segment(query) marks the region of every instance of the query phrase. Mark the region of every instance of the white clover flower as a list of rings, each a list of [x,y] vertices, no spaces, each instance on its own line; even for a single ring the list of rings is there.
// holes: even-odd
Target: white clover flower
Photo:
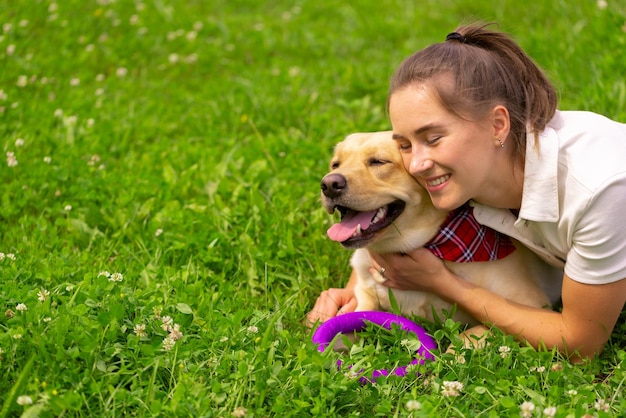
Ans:
[[[28,310],[28,307],[23,303],[18,303],[16,306],[16,310],[20,312],[23,312]]]
[[[94,126],[95,122],[96,121],[92,118],[90,118],[88,119],[86,124],[88,128],[92,128]]]
[[[120,282],[123,280],[123,276],[121,273],[117,272],[112,274],[111,274],[108,280],[112,282]]]
[[[50,3],[48,7],[48,11],[49,13],[53,13],[57,11],[58,10],[58,6],[57,3]]]
[[[162,341],[163,349],[166,351],[171,351],[174,346],[176,341],[173,339],[169,337],[167,337]]]
[[[54,117],[59,118],[61,118],[63,115],[63,110],[58,108],[54,111]]]
[[[72,206],[70,205],[65,205],[64,207],[64,211],[66,212],[70,212],[72,210]]]
[[[19,395],[16,401],[18,405],[22,406],[31,405],[33,404],[33,401],[31,397],[27,395]]]
[[[135,324],[134,329],[133,328],[134,333],[137,337],[142,338],[147,336],[146,329],[146,325],[144,324]]]
[[[258,333],[258,327],[252,325],[247,328],[247,330],[248,332],[254,334]]]
[[[28,20],[24,19],[22,19],[18,24],[18,26],[23,27],[21,28],[28,26],[29,22]]]
[[[6,54],[10,56],[11,55],[13,55],[16,49],[16,46],[13,44],[11,44],[7,46],[6,50]]]
[[[228,341],[230,339],[226,336],[222,336],[219,341],[223,343]]]
[[[4,253],[0,252],[0,262],[4,261],[4,260],[6,257]]]
[[[422,406],[420,402],[416,400],[409,400],[405,405],[406,409],[410,411],[413,411],[420,410]]]
[[[78,119],[79,118],[75,115],[69,115],[71,116],[63,117],[63,125],[66,126],[75,126]]]
[[[179,55],[175,53],[173,53],[168,56],[168,61],[172,64],[173,64],[177,63],[180,59]]]
[[[446,397],[455,397],[460,395],[464,388],[464,386],[461,382],[455,381],[444,381],[442,387],[442,395]]]
[[[97,277],[104,276],[108,278],[111,277],[111,273],[107,271],[102,271],[98,273]]]
[[[69,84],[74,87],[80,85],[80,79],[75,77],[73,78],[71,78]]]
[[[163,316],[161,319],[162,324],[161,326],[163,330],[168,331],[173,324],[174,323],[172,318],[169,316]]]
[[[344,376],[349,379],[353,380],[359,378],[359,376],[360,376],[358,372],[352,369],[350,369],[345,372],[344,371]]]
[[[603,399],[599,399],[595,402],[594,407],[597,411],[609,412],[610,408],[610,404],[605,400]]]
[[[188,31],[185,36],[188,41],[192,42],[196,40],[197,36],[197,32],[195,31]]]
[[[128,71],[127,68],[123,67],[119,67],[118,69],[117,67],[116,73],[117,77],[122,78],[126,76]]]
[[[99,161],[100,163],[100,156],[96,154],[94,154],[87,163],[87,165],[91,166],[95,166]]]
[[[176,341],[183,337],[183,335],[181,331],[180,332],[180,328],[179,324],[172,324],[174,325],[169,328],[169,333],[168,337],[175,341]]]
[[[18,161],[13,152],[7,152],[6,155],[7,161],[7,165],[10,167],[14,167],[18,165]]]
[[[244,417],[247,415],[248,411],[245,407],[239,406],[235,408],[231,414],[233,417],[238,418]]]
[[[16,138],[15,145],[17,147],[22,147],[24,144],[25,143],[23,139],[22,138],[18,138],[17,140]]]
[[[597,7],[601,10],[603,10],[607,8],[608,7],[608,3],[607,0],[597,0]]]
[[[95,78],[97,82],[101,82],[105,80],[105,75],[101,73],[100,73],[96,75],[96,78]]]
[[[199,31],[203,29],[203,23],[201,21],[197,21],[193,23],[193,28],[195,31]]]
[[[3,31],[3,33],[7,33],[12,30],[13,26],[11,23],[5,23],[2,25]]]
[[[17,80],[16,85],[19,87],[23,87],[27,86],[28,82],[28,77],[25,75],[20,75]]]
[[[13,335],[13,338],[17,340],[21,339],[22,338],[22,334],[18,333],[17,333]]]
[[[567,394],[571,396],[574,396],[578,394],[577,390],[573,389],[571,389],[567,391]]]
[[[15,254],[11,253],[8,253],[5,255],[9,260],[14,261],[16,260],[16,258]]]
[[[0,89],[0,100],[4,101],[7,100],[8,97],[4,90]]]
[[[155,233],[155,237],[159,237],[163,232],[163,229],[161,228],[157,228],[159,229],[156,229]]]
[[[49,291],[45,289],[41,289],[37,294],[37,297],[40,302],[45,302],[50,295],[50,293]]]
[[[130,16],[129,20],[129,24],[133,26],[138,24],[139,22],[139,16],[135,14],[134,14]]]
[[[557,409],[557,407],[553,406],[549,406],[551,407],[546,407],[543,411],[543,413],[546,417],[551,418],[552,418],[556,415]]]
[[[47,164],[50,164],[51,162],[51,157],[49,156],[44,156],[43,158],[43,162]]]
[[[559,372],[557,371],[562,371],[564,367],[562,363],[558,362],[552,365],[550,369],[552,371]]]
[[[50,317],[44,317],[43,320],[46,324],[47,323],[51,321],[53,319]]]
[[[535,410],[535,406],[532,402],[526,401],[520,405],[520,415],[525,418],[530,418]]]

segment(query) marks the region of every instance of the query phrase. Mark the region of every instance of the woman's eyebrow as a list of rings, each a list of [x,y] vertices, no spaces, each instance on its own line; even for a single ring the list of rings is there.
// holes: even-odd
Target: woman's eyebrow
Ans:
[[[412,136],[417,136],[426,131],[443,128],[444,126],[443,124],[437,123],[430,123],[419,128],[414,131],[413,130]],[[392,135],[392,139],[397,140],[403,139],[407,139],[407,138],[400,134],[393,133]]]

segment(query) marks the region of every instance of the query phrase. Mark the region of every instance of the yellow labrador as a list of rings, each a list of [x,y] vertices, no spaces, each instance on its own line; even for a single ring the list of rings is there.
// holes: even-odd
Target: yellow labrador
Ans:
[[[435,208],[427,193],[405,169],[398,149],[389,132],[354,133],[337,145],[330,166],[330,171],[321,182],[323,207],[331,214],[336,210],[342,214],[342,221],[332,226],[328,232],[330,238],[341,243],[345,248],[357,249],[350,261],[358,279],[355,291],[358,302],[357,311],[374,310],[390,310],[389,288],[380,284],[386,279],[378,274],[372,275],[368,272],[371,264],[367,250],[380,253],[395,252],[406,252],[423,246],[437,234],[448,213]],[[558,278],[562,273],[550,267],[522,245],[513,241],[516,248],[510,255],[495,261],[475,262],[456,262],[444,261],[448,269],[465,279],[518,303],[535,307],[545,307],[551,303],[546,293],[553,278]],[[451,312],[450,304],[433,295],[422,292],[392,290],[403,315],[412,314],[433,320],[433,311],[440,315],[445,311]],[[457,310],[453,319],[475,326],[477,321],[461,310]],[[471,334],[479,334],[485,331],[479,327]]]

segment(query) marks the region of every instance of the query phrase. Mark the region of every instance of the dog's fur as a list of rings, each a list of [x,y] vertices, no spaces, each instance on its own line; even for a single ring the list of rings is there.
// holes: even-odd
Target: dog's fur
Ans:
[[[447,213],[434,207],[425,189],[405,170],[400,153],[389,132],[354,133],[337,145],[330,166],[331,170],[321,182],[323,207],[331,214],[337,209],[344,215],[351,211],[364,212],[386,207],[387,212],[384,218],[356,236],[343,241],[342,245],[347,248],[357,248],[351,260],[351,264],[358,279],[355,289],[358,304],[357,311],[374,310],[391,310],[389,288],[380,284],[386,279],[378,274],[372,276],[369,271],[371,265],[368,250],[379,253],[402,253],[421,247],[435,236]],[[448,269],[465,279],[515,302],[532,307],[546,307],[552,302],[546,293],[554,293],[554,289],[550,289],[550,283],[559,283],[558,278],[562,273],[548,266],[524,246],[515,241],[516,249],[511,255],[497,261],[464,263],[444,262]],[[392,290],[402,314],[411,314],[433,320],[433,311],[439,316],[452,311],[450,304],[431,294],[422,292]],[[454,319],[472,325],[478,324],[476,320],[460,310],[456,310]]]

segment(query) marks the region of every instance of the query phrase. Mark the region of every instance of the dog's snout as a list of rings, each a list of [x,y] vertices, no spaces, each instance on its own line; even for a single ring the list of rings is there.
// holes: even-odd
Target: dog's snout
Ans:
[[[321,184],[321,188],[322,192],[326,197],[333,198],[337,197],[342,194],[345,189],[347,185],[347,180],[342,174],[333,173],[325,176],[322,180]]]

